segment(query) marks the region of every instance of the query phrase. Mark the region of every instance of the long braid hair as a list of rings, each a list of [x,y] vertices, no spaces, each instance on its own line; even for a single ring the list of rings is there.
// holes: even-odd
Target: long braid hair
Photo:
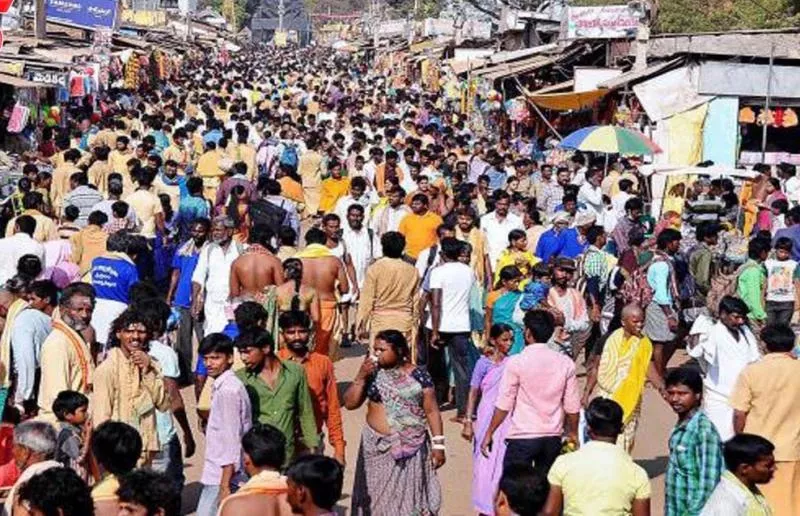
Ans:
[[[296,258],[289,258],[283,262],[284,275],[287,280],[293,280],[295,283],[295,291],[291,303],[291,311],[300,311],[300,291],[303,272],[303,264],[301,260]]]

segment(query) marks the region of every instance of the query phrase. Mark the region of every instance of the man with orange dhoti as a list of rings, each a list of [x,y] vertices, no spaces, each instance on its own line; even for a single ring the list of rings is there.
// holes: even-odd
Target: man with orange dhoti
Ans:
[[[310,228],[306,235],[306,248],[294,255],[303,262],[303,270],[302,285],[313,287],[317,291],[320,301],[320,322],[315,331],[315,343],[313,352],[325,354],[335,361],[338,350],[338,340],[334,339],[338,316],[338,308],[337,291],[341,297],[349,292],[349,284],[344,263],[325,245],[326,239],[325,233],[317,228]]]
[[[420,278],[415,267],[402,259],[405,246],[405,238],[398,232],[391,231],[384,234],[381,238],[383,257],[374,262],[367,270],[363,288],[360,293],[361,299],[357,315],[358,335],[365,339],[368,333],[371,347],[377,334],[383,330],[392,329],[401,331],[409,342],[414,342],[417,316]],[[412,360],[415,354],[412,349]]]

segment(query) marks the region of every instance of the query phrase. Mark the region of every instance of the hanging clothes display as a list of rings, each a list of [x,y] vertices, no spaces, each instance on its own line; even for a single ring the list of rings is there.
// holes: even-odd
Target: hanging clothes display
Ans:
[[[10,133],[17,134],[21,132],[27,124],[28,118],[31,110],[18,102],[14,105],[7,127],[7,131]]]

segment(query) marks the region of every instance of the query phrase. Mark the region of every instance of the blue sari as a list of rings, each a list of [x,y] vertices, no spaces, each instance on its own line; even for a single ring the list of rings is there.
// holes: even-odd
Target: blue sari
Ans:
[[[506,324],[512,328],[514,332],[514,337],[513,344],[508,354],[510,356],[518,353],[522,351],[524,347],[524,327],[513,321],[513,316],[515,308],[522,295],[520,291],[513,291],[505,293],[495,302],[492,314],[492,323],[495,324],[501,323]]]

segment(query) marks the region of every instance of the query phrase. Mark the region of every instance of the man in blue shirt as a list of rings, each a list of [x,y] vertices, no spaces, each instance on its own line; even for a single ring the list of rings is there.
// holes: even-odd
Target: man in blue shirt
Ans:
[[[489,188],[491,192],[502,190],[505,186],[507,178],[507,175],[503,167],[503,158],[495,152],[488,155],[491,166],[487,168],[485,173],[489,178]]]
[[[184,386],[192,384],[191,378],[193,351],[193,336],[197,337],[198,343],[203,337],[202,324],[194,319],[191,314],[192,298],[192,284],[191,279],[198,262],[201,251],[207,241],[210,230],[210,222],[208,218],[197,218],[190,226],[191,239],[184,244],[178,249],[173,258],[171,279],[166,301],[180,313],[177,348],[180,367],[179,385]]]
[[[773,247],[779,238],[784,237],[790,238],[792,240],[793,244],[791,255],[792,259],[796,261],[800,261],[800,207],[794,207],[787,213],[787,221],[790,225],[788,227],[778,230],[773,238]]]
[[[107,252],[93,260],[90,271],[91,283],[95,290],[96,302],[91,324],[95,331],[97,344],[107,344],[112,323],[126,309],[129,302],[129,288],[140,280],[135,260],[136,256],[129,255],[134,247],[133,237],[125,232],[118,232],[109,236],[106,246]]]

